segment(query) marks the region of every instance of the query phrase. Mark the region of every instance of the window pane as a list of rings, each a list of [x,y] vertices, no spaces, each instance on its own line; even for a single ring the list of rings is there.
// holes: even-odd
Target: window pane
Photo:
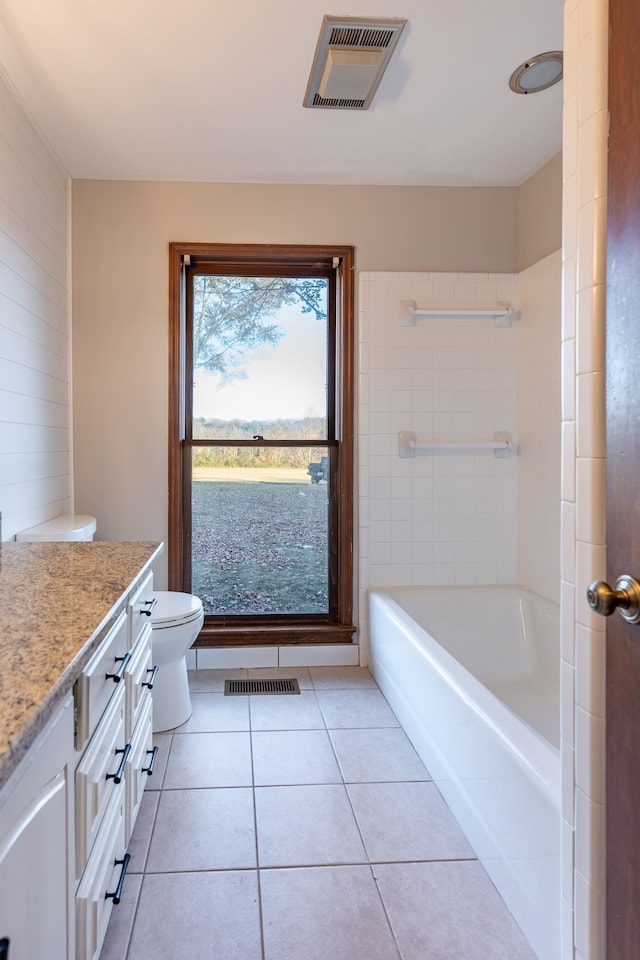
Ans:
[[[211,447],[193,449],[192,518],[192,591],[202,599],[205,613],[211,615],[276,614],[328,614],[328,448]]]
[[[271,439],[327,439],[327,280],[323,278],[267,277],[239,277],[195,274],[193,281],[193,437],[197,439],[249,439],[256,435]]]

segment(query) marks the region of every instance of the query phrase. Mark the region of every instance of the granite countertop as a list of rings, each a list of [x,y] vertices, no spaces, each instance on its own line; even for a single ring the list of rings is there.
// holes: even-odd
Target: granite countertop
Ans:
[[[163,549],[161,542],[85,542],[0,543],[0,788],[8,778],[72,687],[80,672],[118,614],[124,608],[140,577],[148,571]]]

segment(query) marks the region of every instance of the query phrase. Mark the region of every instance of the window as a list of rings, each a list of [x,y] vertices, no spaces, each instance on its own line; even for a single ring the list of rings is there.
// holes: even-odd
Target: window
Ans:
[[[352,637],[353,423],[353,247],[170,245],[169,588],[195,593],[202,598],[206,620],[198,644],[209,645],[350,642]]]

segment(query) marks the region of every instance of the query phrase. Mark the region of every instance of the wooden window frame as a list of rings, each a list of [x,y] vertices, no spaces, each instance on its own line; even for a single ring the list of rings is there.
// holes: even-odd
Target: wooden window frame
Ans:
[[[191,446],[185,443],[186,299],[184,276],[185,257],[229,265],[230,272],[239,265],[305,265],[313,262],[332,263],[336,271],[336,358],[337,408],[335,412],[335,436],[330,442],[339,453],[335,487],[328,492],[338,520],[335,542],[337,558],[336,608],[328,615],[274,615],[207,617],[196,644],[201,647],[335,643],[351,643],[356,628],[353,623],[354,395],[354,250],[353,246],[241,244],[170,243],[169,248],[169,307],[168,544],[169,590],[186,590],[184,554],[190,531],[185,528],[183,506],[187,492],[184,476],[186,455],[191,456]]]

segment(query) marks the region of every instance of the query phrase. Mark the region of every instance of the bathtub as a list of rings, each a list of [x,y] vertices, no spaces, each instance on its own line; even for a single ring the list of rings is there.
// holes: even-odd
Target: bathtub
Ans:
[[[559,737],[559,606],[517,587],[400,587],[369,591],[369,666],[378,684],[487,871],[540,960],[557,960],[560,953],[560,766]]]

